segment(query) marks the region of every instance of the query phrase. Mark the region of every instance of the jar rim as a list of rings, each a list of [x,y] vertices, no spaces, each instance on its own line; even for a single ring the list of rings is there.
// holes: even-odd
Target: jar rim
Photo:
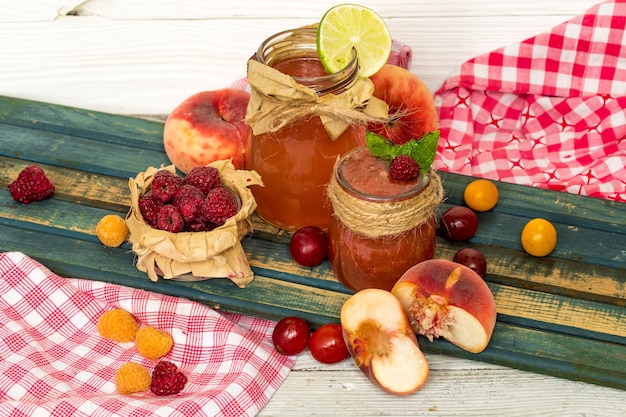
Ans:
[[[414,182],[414,186],[407,188],[400,192],[394,194],[378,195],[365,192],[354,187],[347,179],[343,171],[344,163],[357,152],[370,152],[366,146],[359,146],[349,151],[338,160],[335,165],[333,174],[339,186],[346,192],[354,197],[367,201],[384,203],[389,202],[396,202],[415,197],[419,193],[427,186],[430,180],[430,169],[426,172],[420,172],[419,176]]]
[[[271,66],[272,60],[267,57],[277,50],[278,45],[281,49],[287,46],[295,47],[291,50],[299,50],[303,52],[315,50],[315,57],[319,59],[317,52],[317,27],[301,27],[299,28],[289,29],[278,32],[265,39],[259,46],[255,54],[256,60],[265,65]],[[306,77],[290,76],[298,83],[314,89],[321,95],[336,91],[342,89],[347,89],[355,82],[358,77],[359,69],[359,60],[355,49],[353,47],[351,59],[344,68],[334,73],[320,76]]]

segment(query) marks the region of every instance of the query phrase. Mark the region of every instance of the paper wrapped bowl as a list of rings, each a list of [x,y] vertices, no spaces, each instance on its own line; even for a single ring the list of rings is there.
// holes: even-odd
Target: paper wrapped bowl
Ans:
[[[185,232],[173,233],[153,228],[144,221],[138,205],[139,197],[149,190],[154,175],[162,168],[176,174],[174,165],[158,168],[150,167],[129,180],[129,187],[131,195],[131,204],[126,219],[130,234],[128,239],[137,258],[136,263],[137,269],[146,273],[152,281],[157,281],[159,276],[165,279],[175,279],[189,281],[196,281],[214,278],[229,278],[239,287],[245,287],[254,277],[241,244],[241,238],[252,232],[252,225],[249,217],[256,208],[256,202],[248,187],[252,185],[263,185],[260,176],[254,171],[236,170],[230,160],[215,161],[208,165],[218,169],[223,186],[231,190],[240,199],[240,208],[236,215],[230,218],[222,225],[210,231],[204,232]]]

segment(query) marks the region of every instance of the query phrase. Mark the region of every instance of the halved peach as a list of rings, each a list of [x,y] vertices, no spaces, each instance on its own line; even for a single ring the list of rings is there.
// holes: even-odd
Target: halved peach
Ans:
[[[461,264],[443,259],[431,259],[417,264],[405,272],[390,291],[397,297],[408,315],[415,333],[426,336],[431,341],[435,338],[442,337],[460,348],[473,353],[481,352],[486,348],[491,338],[497,317],[495,299],[485,281],[473,270]]]
[[[343,305],[340,316],[345,342],[355,363],[372,382],[384,391],[396,395],[408,395],[420,389],[428,378],[429,368],[425,358],[418,344],[416,336],[410,325],[408,318],[400,302],[388,291],[377,289],[365,289],[351,296]]]

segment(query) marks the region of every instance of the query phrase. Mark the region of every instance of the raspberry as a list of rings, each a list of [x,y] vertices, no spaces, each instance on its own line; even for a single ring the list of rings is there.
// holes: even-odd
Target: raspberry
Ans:
[[[25,168],[19,173],[17,179],[7,186],[14,200],[28,205],[30,202],[43,200],[49,198],[54,194],[55,188],[53,184],[46,176],[43,170],[39,166],[33,165]]]
[[[163,204],[161,200],[157,198],[153,195],[152,191],[148,191],[138,199],[138,205],[142,216],[149,226],[156,227],[157,223],[157,219],[158,213]]]
[[[149,326],[142,326],[136,334],[135,342],[137,350],[142,356],[148,359],[158,359],[166,355],[171,349],[173,345],[173,340],[170,334],[156,329]]]
[[[181,372],[178,369],[173,363],[165,361],[159,361],[152,373],[152,381],[150,385],[150,390],[155,394],[159,396],[163,396],[175,394],[181,391],[184,387],[187,381],[187,377]]]
[[[181,177],[167,170],[162,169],[155,174],[151,184],[151,189],[154,196],[164,203],[169,202],[174,196],[180,187],[183,185],[184,181]]]
[[[412,180],[418,177],[419,173],[419,167],[416,161],[411,157],[407,155],[397,155],[391,162],[389,170],[389,174],[392,179],[403,181],[407,181]]]
[[[124,220],[120,216],[114,215],[106,215],[100,219],[96,226],[96,235],[101,242],[106,246],[111,247],[119,247],[123,242],[127,240],[129,234],[129,230]]]
[[[141,364],[129,362],[121,366],[117,371],[115,377],[115,383],[118,393],[123,394],[127,394],[146,391],[150,388],[151,382],[151,377],[147,369]]]
[[[182,232],[184,226],[184,222],[182,217],[177,207],[171,204],[165,204],[159,211],[157,218],[157,227],[158,229],[174,233]]]
[[[203,211],[208,221],[218,226],[224,224],[227,219],[233,216],[237,213],[237,207],[235,198],[230,191],[223,187],[218,187],[211,190],[206,197],[203,204]]]
[[[190,223],[199,218],[202,214],[202,205],[205,195],[196,186],[185,184],[178,191],[174,197],[173,203],[178,209],[185,223]]]
[[[128,312],[122,309],[114,309],[105,312],[100,316],[97,325],[98,332],[103,337],[119,342],[130,342],[134,340],[139,327],[135,318]]]
[[[185,224],[185,230],[191,232],[204,232],[212,230],[216,227],[214,225],[203,218],[204,219],[197,219]]]
[[[213,167],[207,166],[202,167],[196,167],[187,173],[184,179],[185,183],[196,187],[206,195],[210,190],[221,185],[221,181],[219,175],[219,170]]]

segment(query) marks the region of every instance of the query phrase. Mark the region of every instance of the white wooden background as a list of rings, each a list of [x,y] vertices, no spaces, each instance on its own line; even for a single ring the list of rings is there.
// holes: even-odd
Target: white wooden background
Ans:
[[[223,87],[244,76],[246,62],[262,40],[277,31],[317,21],[337,0],[73,0],[0,0],[0,94],[41,100],[124,114],[167,114],[183,99],[198,91]],[[373,8],[385,18],[394,37],[410,45],[414,52],[412,70],[422,78],[433,91],[464,61],[474,56],[534,35],[586,10],[598,0],[361,0],[360,4]]]
[[[317,21],[328,8],[339,2],[331,0],[300,1],[291,0],[0,0],[0,95],[37,100],[120,114],[165,116],[182,100],[195,92],[225,87],[245,75],[245,62],[263,39],[277,31]],[[300,356],[293,371],[259,416],[526,416],[626,416],[626,392],[465,360],[436,355],[428,355],[432,370],[430,380],[421,391],[411,397],[397,398],[383,393],[367,381],[350,361],[331,366],[317,364],[308,353]],[[408,44],[413,50],[412,71],[422,78],[433,92],[464,60],[548,30],[555,25],[583,12],[600,0],[358,0],[360,4],[371,7],[385,18],[394,37]]]

